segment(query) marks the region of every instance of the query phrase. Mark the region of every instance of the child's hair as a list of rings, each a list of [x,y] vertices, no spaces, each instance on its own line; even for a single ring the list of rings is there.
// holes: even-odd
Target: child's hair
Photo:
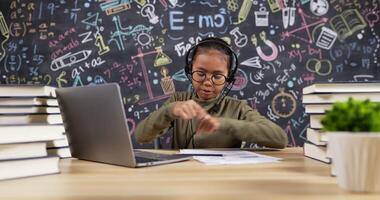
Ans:
[[[227,63],[228,69],[230,72],[231,66],[231,56],[233,56],[231,53],[231,48],[230,50],[229,44],[222,39],[214,37],[209,37],[211,38],[208,38],[201,40],[194,50],[193,57],[192,56],[191,62],[193,62],[196,58],[199,55],[204,53],[208,50],[216,50],[227,56]]]

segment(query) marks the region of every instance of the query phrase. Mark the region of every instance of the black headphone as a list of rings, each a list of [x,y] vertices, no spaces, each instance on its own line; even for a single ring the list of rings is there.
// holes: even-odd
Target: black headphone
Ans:
[[[207,49],[207,44],[217,44],[219,45],[228,52],[230,60],[229,61],[229,65],[230,63],[228,75],[226,82],[231,83],[235,81],[234,77],[236,72],[238,68],[238,59],[236,53],[232,50],[227,42],[222,39],[215,37],[210,37],[202,40],[197,44],[193,46],[187,51],[186,55],[186,59],[185,72],[187,76],[191,83],[192,63],[193,59],[197,51],[198,47],[206,47]]]

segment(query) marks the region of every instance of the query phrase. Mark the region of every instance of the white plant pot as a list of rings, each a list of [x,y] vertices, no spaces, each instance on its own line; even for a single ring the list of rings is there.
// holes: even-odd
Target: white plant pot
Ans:
[[[339,132],[330,132],[328,135],[328,153],[336,170],[336,174],[339,186],[345,190],[353,192],[380,192],[380,133],[361,133]]]

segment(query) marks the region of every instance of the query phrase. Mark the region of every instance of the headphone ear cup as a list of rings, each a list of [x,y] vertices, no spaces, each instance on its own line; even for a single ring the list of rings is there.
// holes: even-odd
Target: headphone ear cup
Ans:
[[[192,81],[191,72],[191,67],[188,65],[186,65],[185,68],[185,72],[186,76],[190,82]]]
[[[237,55],[231,50],[230,55],[231,58],[230,63],[230,71],[228,79],[228,82],[232,82],[235,81],[235,75],[237,71],[238,67]]]
[[[194,46],[190,48],[186,54],[186,59],[185,72],[189,78],[190,75],[191,77],[192,67],[192,62],[194,51],[194,49],[197,47],[195,46]]]
[[[186,75],[190,74],[190,68],[189,70],[190,67],[187,63],[185,66],[185,70],[184,68]]]

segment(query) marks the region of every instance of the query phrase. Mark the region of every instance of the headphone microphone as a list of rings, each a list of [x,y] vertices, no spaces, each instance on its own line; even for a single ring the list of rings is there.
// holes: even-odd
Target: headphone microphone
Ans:
[[[209,111],[210,111],[210,115],[212,113],[216,113],[218,112],[220,108],[220,104],[225,97],[225,95],[226,97],[232,88],[235,81],[235,79],[233,79],[233,81],[229,83],[227,87],[223,89],[223,91],[221,95],[219,96],[217,102],[212,106],[214,107],[211,107]]]
[[[217,113],[219,111],[220,107],[219,103],[217,103],[210,109],[210,113]]]

